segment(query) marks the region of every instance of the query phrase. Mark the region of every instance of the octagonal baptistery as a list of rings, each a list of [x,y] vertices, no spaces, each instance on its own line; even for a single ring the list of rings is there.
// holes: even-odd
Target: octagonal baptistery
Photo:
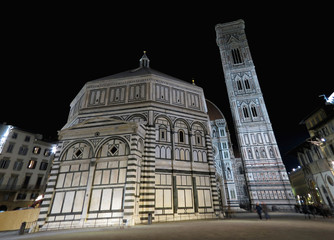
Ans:
[[[159,72],[149,67],[149,60],[144,52],[139,68],[87,82],[72,102],[68,121],[59,133],[59,144],[38,221],[41,230],[77,227],[108,226],[127,224],[131,225],[143,223],[199,219],[216,218],[220,211],[212,153],[209,122],[203,89],[195,85]]]

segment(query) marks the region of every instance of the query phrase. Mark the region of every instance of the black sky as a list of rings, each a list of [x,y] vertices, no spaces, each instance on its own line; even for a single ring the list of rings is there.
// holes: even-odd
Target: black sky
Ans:
[[[1,108],[0,121],[41,134],[48,138],[54,138],[66,122],[70,103],[86,82],[137,67],[143,50],[147,51],[151,67],[162,72],[189,82],[194,78],[196,83],[204,89],[206,97],[219,107],[230,122],[229,129],[233,128],[219,52],[216,42],[215,24],[241,19],[245,21],[247,39],[270,117],[283,158],[288,170],[297,165],[293,158],[285,156],[286,152],[307,137],[306,127],[298,125],[300,121],[320,104],[324,102],[320,94],[330,95],[334,90],[331,70],[333,62],[332,20],[329,6],[301,6],[279,5],[245,6],[240,3],[198,4],[184,5],[161,2],[149,5],[137,1],[136,5],[129,3],[113,5],[92,4],[78,5],[17,5],[2,7],[1,18]]]

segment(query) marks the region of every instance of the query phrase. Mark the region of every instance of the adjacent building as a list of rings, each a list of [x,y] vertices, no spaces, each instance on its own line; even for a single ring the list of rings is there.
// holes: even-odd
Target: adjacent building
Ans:
[[[289,152],[297,157],[301,168],[290,173],[290,177],[292,185],[295,189],[300,189],[303,184],[293,181],[297,178],[297,174],[303,176],[307,191],[303,190],[302,192],[296,190],[296,196],[300,201],[300,203],[304,203],[318,205],[325,205],[333,210],[334,206],[334,107],[333,102],[327,102],[313,111],[301,121],[301,124],[305,125],[309,133],[310,137]]]
[[[44,192],[47,180],[51,167],[54,154],[52,150],[55,144],[48,142],[42,140],[42,135],[23,130],[14,126],[4,124],[0,124],[0,206],[0,210],[4,211],[27,207],[33,203],[40,194],[41,196]]]
[[[229,210],[240,211],[240,208],[249,209],[249,199],[245,179],[243,165],[240,158],[234,155],[239,155],[237,150],[235,154],[234,147],[232,143],[230,133],[226,119],[221,111],[213,102],[206,100],[206,101],[211,128],[212,146],[212,150],[216,168],[216,177],[222,210],[225,212]]]

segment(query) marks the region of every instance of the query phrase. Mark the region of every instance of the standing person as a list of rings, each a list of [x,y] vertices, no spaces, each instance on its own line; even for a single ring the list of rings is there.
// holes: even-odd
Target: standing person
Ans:
[[[265,216],[266,220],[270,219],[270,217],[268,213],[268,209],[265,203],[263,201],[261,204],[262,210]]]
[[[262,208],[259,203],[256,203],[256,208],[255,206],[256,211],[259,216],[259,219],[262,219]]]
[[[302,209],[303,212],[306,220],[307,216],[308,216],[309,220],[311,217],[310,216],[310,212],[308,206],[304,203],[303,202]]]

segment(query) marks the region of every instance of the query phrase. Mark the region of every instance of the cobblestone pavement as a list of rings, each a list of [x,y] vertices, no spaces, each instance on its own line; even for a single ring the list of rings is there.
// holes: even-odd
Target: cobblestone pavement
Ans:
[[[236,214],[232,219],[187,221],[163,223],[154,223],[151,225],[138,225],[130,227],[121,228],[117,227],[105,228],[75,229],[33,233],[31,234],[18,235],[18,231],[13,232],[0,232],[0,239],[10,240],[15,239],[51,240],[58,239],[84,240],[88,239],[99,240],[105,239],[126,240],[132,239],[137,240],[141,239],[150,240],[155,240],[176,239],[185,240],[189,239],[193,240],[200,239],[221,240],[226,239],[231,240],[236,239],[240,240],[244,239],[251,240],[293,240],[312,240],[334,240],[334,218],[326,219],[319,217],[309,219],[305,218],[303,214],[279,213],[271,213],[271,220],[259,220],[255,214],[251,213],[245,214]]]

